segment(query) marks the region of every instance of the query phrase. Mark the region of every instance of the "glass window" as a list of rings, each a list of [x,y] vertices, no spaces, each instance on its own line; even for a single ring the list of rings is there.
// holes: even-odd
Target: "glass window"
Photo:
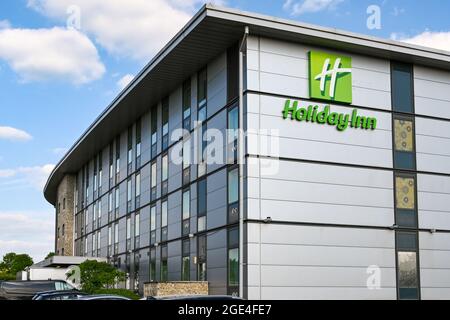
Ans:
[[[156,281],[156,251],[153,247],[150,251],[150,281]]]
[[[156,206],[152,206],[151,209],[151,218],[150,216],[151,222],[150,220],[151,226],[151,231],[157,230],[156,229]]]
[[[131,201],[132,199],[132,182],[130,177],[127,181],[127,201]]]
[[[163,227],[167,226],[168,220],[168,213],[167,200],[163,201],[162,200],[161,207],[161,226]]]
[[[183,200],[182,198],[183,204],[182,203],[183,208],[183,220],[189,219],[190,217],[190,190],[185,190],[183,193]]]
[[[140,236],[140,215],[138,212],[135,216],[135,237]]]
[[[112,245],[112,227],[110,226],[108,226],[108,244],[109,246]]]
[[[234,249],[229,249],[228,254],[228,282],[229,286],[238,286],[239,284],[239,249],[237,248],[232,248]]]
[[[237,202],[239,199],[239,179],[238,170],[237,168],[228,172],[228,203],[231,204]]]
[[[139,157],[141,154],[141,119],[139,119],[136,124],[136,157]]]
[[[235,107],[229,111],[228,114],[228,143],[234,142],[234,141],[238,139],[239,119],[238,107]]]
[[[98,220],[100,221],[102,213],[102,200],[101,197],[98,201],[97,210]]]
[[[418,246],[417,245],[417,237],[416,233],[410,232],[397,232],[396,236],[397,244],[397,249],[400,251],[416,251]]]
[[[116,188],[115,191],[115,209],[118,209],[119,208],[120,200],[119,192],[119,188]]]
[[[133,133],[132,127],[129,127],[128,130],[128,144],[127,148],[128,152],[127,157],[128,164],[132,163],[132,159],[133,155],[132,150],[133,141],[132,136],[132,131]]]
[[[168,156],[167,154],[162,157],[162,181],[164,181],[168,179]]]
[[[191,83],[190,78],[183,83],[182,95],[183,95],[182,99],[183,107],[183,120],[188,120],[191,114]],[[189,130],[189,123],[183,122],[183,128]]]
[[[198,232],[201,232],[206,230],[206,216],[202,216],[198,217],[197,228],[198,226]]]
[[[119,241],[119,230],[118,225],[119,227],[118,223],[115,223],[114,228],[114,243],[118,243]]]
[[[398,284],[400,299],[418,299],[418,283],[417,260],[417,252],[398,252]]]
[[[182,243],[182,281],[189,281],[190,279],[190,240],[184,240]]]
[[[100,229],[97,233],[97,250],[100,250],[101,248],[101,233]]]
[[[108,196],[108,210],[110,213],[113,209],[113,194],[111,191]]]
[[[401,176],[397,176],[395,180],[396,182],[396,208],[403,209],[415,209],[415,180],[413,176],[407,177]]]
[[[136,197],[139,196],[140,196],[141,188],[140,173],[138,173],[136,174],[135,183],[135,191]]]
[[[167,250],[167,246],[162,246],[161,249],[161,282],[164,282],[168,280],[168,260],[167,262],[168,255]]]
[[[156,187],[157,181],[157,169],[156,162],[153,162],[151,166],[151,186],[152,188]]]
[[[131,238],[131,219],[129,216],[126,220],[126,238],[129,239]]]
[[[237,228],[232,228],[234,229],[230,229],[228,233],[228,247],[238,247],[239,245],[239,229]]]
[[[206,179],[202,179],[198,181],[197,189],[198,203],[198,215],[201,216],[206,215],[207,207],[207,181]]]
[[[404,169],[415,169],[415,142],[414,123],[412,119],[404,116],[398,116],[394,115],[394,135],[395,139],[394,144],[394,162],[395,168]]]
[[[96,242],[97,236],[96,238],[96,233],[93,233],[92,236],[92,251],[94,252],[96,250],[97,246]]]
[[[167,135],[168,134],[168,130],[169,112],[169,98],[166,98],[162,100],[162,132],[163,136]]]
[[[199,108],[205,105],[206,105],[207,95],[207,72],[206,68],[205,68],[198,73],[198,92],[197,97],[198,95],[198,104]]]
[[[190,149],[190,139],[187,139],[187,140],[183,142],[183,169],[189,168],[190,164],[191,164]]]
[[[157,106],[155,106],[152,108],[151,115],[151,143],[152,145],[156,144],[157,140]],[[154,156],[153,153],[152,156]]]
[[[413,88],[412,65],[394,62],[392,66],[392,97],[393,109],[394,111],[412,113],[413,111]]]

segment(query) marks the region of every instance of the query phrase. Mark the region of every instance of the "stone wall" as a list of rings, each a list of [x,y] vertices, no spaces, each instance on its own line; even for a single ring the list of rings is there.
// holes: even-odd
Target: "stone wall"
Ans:
[[[74,225],[74,198],[75,182],[76,180],[74,175],[66,175],[59,184],[57,192],[55,238],[56,236],[55,245],[55,254],[62,256],[73,256],[73,245],[74,241],[73,237]],[[62,233],[64,228],[64,234]]]
[[[207,295],[209,294],[208,285],[208,281],[201,281],[197,282],[193,281],[181,281],[177,282],[166,282],[162,283],[154,282],[144,284],[144,297],[153,296],[181,295],[191,295],[196,294]]]

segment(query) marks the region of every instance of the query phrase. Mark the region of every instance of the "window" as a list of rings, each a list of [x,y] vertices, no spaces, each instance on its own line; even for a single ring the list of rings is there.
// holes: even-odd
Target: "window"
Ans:
[[[128,129],[128,136],[127,153],[127,162],[129,166],[132,162],[133,158],[133,136],[132,138],[133,132],[131,125]],[[131,170],[127,171],[130,172],[130,171]]]
[[[183,115],[183,129],[188,130],[190,130],[191,126],[190,127],[191,121],[191,79],[187,79],[183,84],[182,89],[182,93]]]
[[[197,91],[198,107],[197,105],[198,111],[198,121],[205,121],[207,117],[207,72],[206,68],[203,68],[198,74],[198,84]]]
[[[99,227],[101,223],[102,209],[102,200],[101,197],[98,201],[97,210],[97,217],[98,225]]]
[[[228,231],[228,286],[229,294],[235,294],[239,285],[239,233],[238,228],[233,228]]]
[[[65,224],[63,224],[62,227],[62,236],[66,235],[65,234]]]
[[[396,62],[392,62],[392,81],[392,107],[393,111],[399,112],[412,113],[414,112],[414,105],[413,82],[413,70],[412,65]]]
[[[198,156],[199,160],[198,169],[198,177],[199,177],[203,176],[206,172],[206,166],[207,150],[206,150],[208,143],[207,129],[207,125],[205,121],[200,128],[200,131],[198,135],[200,142],[199,140]]]
[[[168,120],[169,122],[169,99],[168,97],[162,100],[162,149],[163,151],[167,149],[168,147],[168,141],[169,125]]]
[[[85,249],[84,247],[85,251],[84,249],[85,253],[85,256],[87,256],[88,252],[88,238],[87,235],[84,239]]]
[[[141,164],[141,138],[141,129],[142,131],[141,124],[142,123],[141,119],[137,119],[139,120],[136,123],[136,163],[136,167],[137,169],[140,168]]]
[[[413,117],[405,116],[393,115],[394,126],[394,164],[395,168],[400,169],[408,169],[413,170],[416,168],[415,149],[415,141],[414,124]]]
[[[102,153],[101,150],[98,156],[98,169],[99,167],[98,176],[98,190],[99,194],[101,194],[102,180],[103,175],[102,164],[103,159],[102,157]]]
[[[157,230],[156,229],[156,206],[152,206],[151,209],[151,222],[150,220],[151,224],[151,231]]]
[[[239,43],[237,43],[231,47],[227,51],[227,101],[229,102],[233,100],[234,98],[238,97],[239,87]]]
[[[415,175],[404,174],[400,173],[396,173],[395,178],[395,193],[396,203],[395,207],[396,217],[396,224],[402,227],[413,228],[417,227],[416,195],[416,182]]]
[[[111,188],[113,184],[114,172],[114,147],[113,143],[111,143],[109,149],[110,152],[109,171],[110,186]]]
[[[162,182],[161,186],[162,190],[162,195],[163,195],[167,194],[168,190],[168,165],[169,167],[168,160],[168,155],[166,154],[162,156]]]
[[[97,233],[97,255],[100,255],[100,252],[99,252],[101,248],[101,233],[100,229]]]
[[[92,215],[93,229],[97,228],[96,227],[97,211],[97,204],[95,201],[93,204],[93,213]]]
[[[152,244],[156,243],[156,206],[152,206],[150,210],[150,243]]]
[[[140,235],[140,215],[138,212],[135,216],[135,237],[139,237]]]
[[[87,229],[89,221],[89,212],[87,208],[84,212],[85,216],[84,217],[85,227],[87,233]]]
[[[119,241],[119,233],[118,229],[119,231],[118,226],[119,226],[118,223],[115,223],[114,226],[114,242],[116,245]]]
[[[66,207],[66,198],[63,198],[63,209],[67,208]]]
[[[131,212],[131,208],[132,192],[132,183],[131,178],[128,178],[127,183],[127,212]]]
[[[167,245],[163,245],[165,246],[161,246],[161,272],[160,276],[161,282],[166,282],[168,279],[168,250]]]
[[[237,160],[238,146],[239,124],[239,119],[238,106],[232,108],[228,111],[228,115],[227,146],[227,159],[228,163],[235,163]]]
[[[93,233],[92,236],[92,256],[95,256],[96,248],[97,248],[96,239],[97,241],[96,233]]]
[[[153,158],[156,156],[157,152],[157,106],[155,106],[152,108],[151,115],[151,157]]]
[[[182,184],[185,185],[189,183],[190,181],[190,174],[191,154],[191,147],[190,140],[189,138],[183,141],[182,151],[183,155],[182,159],[183,161],[182,165],[183,171]]]
[[[113,210],[113,193],[111,192],[109,192],[108,199],[108,212],[112,212]]]
[[[239,179],[238,168],[234,168],[228,172],[228,222],[231,223],[237,222],[239,219]]]
[[[86,171],[86,195],[85,193],[86,205],[87,205],[89,201],[89,165],[86,165],[85,169]]]
[[[150,281],[156,281],[156,249],[152,248],[150,251],[150,266],[149,270],[150,274]]]
[[[126,222],[126,240],[131,239],[131,217],[127,217]]]
[[[117,184],[120,179],[120,137],[119,135],[116,139],[116,182]]]
[[[190,220],[189,222],[190,216],[190,191],[191,190],[187,189],[183,191],[182,200],[182,217],[183,221],[182,226],[182,235],[186,235],[190,233]]]
[[[207,201],[207,182],[206,178],[199,180],[197,184],[197,205],[198,213],[197,211],[198,220],[197,224],[198,232],[202,232],[202,231],[206,230],[206,223]]]
[[[182,245],[182,261],[181,280],[184,281],[190,281],[190,240],[183,240]]]
[[[118,186],[115,190],[115,209],[117,215],[118,213],[119,208],[120,204],[120,200],[119,189]],[[117,216],[116,217],[117,219]]]
[[[98,181],[97,178],[97,158],[95,158],[94,161],[94,172],[93,187],[94,195],[97,190]]]
[[[417,237],[417,232],[397,232],[396,236],[397,240],[397,255],[398,289],[399,299],[406,300],[415,299],[419,299],[419,280],[417,256],[418,252]]]
[[[168,232],[167,228],[168,222],[168,204],[167,199],[161,202],[161,241],[167,241],[167,236]]]
[[[138,208],[140,207],[140,203],[141,185],[141,177],[140,172],[137,172],[135,178],[135,207]]]
[[[58,203],[57,210],[57,214],[60,214],[61,212],[61,205],[62,204]]]
[[[197,275],[198,281],[206,281],[207,279],[206,273],[207,249],[207,245],[206,241],[207,241],[206,235],[202,235],[198,237],[197,264]]]
[[[112,252],[111,253],[112,241],[112,228],[110,224],[108,227],[108,256],[111,256]]]
[[[155,160],[151,165],[151,201],[155,200],[156,199],[156,195],[157,177],[157,163]]]

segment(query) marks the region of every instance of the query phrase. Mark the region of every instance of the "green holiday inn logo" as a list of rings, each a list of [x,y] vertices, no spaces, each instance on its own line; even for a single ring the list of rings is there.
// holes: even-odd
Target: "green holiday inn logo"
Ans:
[[[282,113],[283,115],[283,119],[295,120],[299,122],[307,122],[335,126],[338,131],[344,131],[349,127],[354,129],[375,130],[377,127],[377,118],[359,115],[357,109],[353,109],[351,114],[331,112],[329,105],[324,106],[322,110],[319,110],[319,105],[310,105],[307,107],[299,107],[299,102],[297,101],[286,100],[284,109]]]
[[[352,62],[350,57],[334,55],[322,52],[310,51],[309,54],[309,75],[310,97],[317,99],[352,104]]]

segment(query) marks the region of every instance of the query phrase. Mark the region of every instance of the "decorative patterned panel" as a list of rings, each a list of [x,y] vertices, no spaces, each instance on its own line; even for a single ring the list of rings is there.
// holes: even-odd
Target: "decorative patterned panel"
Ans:
[[[414,178],[396,177],[396,207],[399,209],[415,209],[415,183]]]
[[[414,134],[413,129],[413,125],[412,121],[396,119],[394,120],[395,138],[395,147],[396,151],[414,152],[414,145],[413,140]]]

